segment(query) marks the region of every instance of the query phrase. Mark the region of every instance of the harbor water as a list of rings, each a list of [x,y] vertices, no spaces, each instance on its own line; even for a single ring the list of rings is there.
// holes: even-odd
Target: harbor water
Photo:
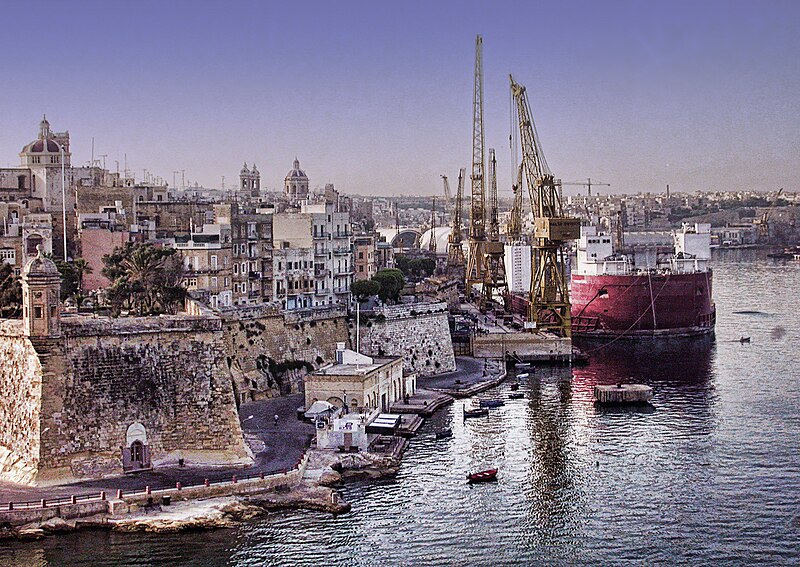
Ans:
[[[274,514],[232,530],[178,534],[121,534],[90,530],[33,542],[0,542],[0,565],[140,566],[221,565],[382,565],[631,564],[743,563],[798,564],[800,557],[800,358],[796,351],[800,341],[800,262],[768,260],[763,251],[731,250],[714,253],[717,336],[704,338],[581,344],[592,358],[585,367],[537,369],[518,381],[523,398],[511,400],[485,418],[463,420],[461,402],[439,411],[412,441],[396,479],[350,484],[341,491],[353,510],[341,516],[299,511]],[[592,404],[593,385],[623,382],[646,383],[654,388],[653,408],[603,410]],[[465,472],[498,466],[498,481],[474,486],[465,482]],[[513,378],[485,396],[507,398]],[[451,426],[453,437],[436,441],[435,431]]]

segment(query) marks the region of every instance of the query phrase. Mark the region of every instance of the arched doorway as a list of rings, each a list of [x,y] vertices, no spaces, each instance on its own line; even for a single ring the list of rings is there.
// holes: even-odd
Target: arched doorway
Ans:
[[[126,446],[122,448],[123,472],[135,472],[143,470],[148,470],[152,468],[149,447],[147,443],[147,437],[145,428],[141,423],[135,422],[128,427],[126,434]]]

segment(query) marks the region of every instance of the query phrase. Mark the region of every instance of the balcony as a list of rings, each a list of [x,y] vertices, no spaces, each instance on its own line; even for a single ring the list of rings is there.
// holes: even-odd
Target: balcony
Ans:
[[[348,247],[338,247],[333,249],[333,253],[336,255],[341,255],[350,254],[352,250]]]
[[[248,279],[262,279],[262,277],[263,277],[261,272],[250,271],[248,274]]]

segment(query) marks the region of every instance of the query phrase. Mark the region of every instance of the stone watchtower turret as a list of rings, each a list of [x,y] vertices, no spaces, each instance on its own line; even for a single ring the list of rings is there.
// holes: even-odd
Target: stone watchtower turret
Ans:
[[[55,337],[61,335],[60,320],[60,300],[61,276],[54,262],[43,256],[41,244],[38,248],[38,255],[27,263],[22,273],[23,326],[25,335],[31,337]]]

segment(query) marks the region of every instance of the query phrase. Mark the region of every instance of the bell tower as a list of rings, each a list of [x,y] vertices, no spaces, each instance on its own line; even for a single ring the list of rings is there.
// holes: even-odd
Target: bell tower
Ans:
[[[43,338],[60,336],[60,300],[61,276],[54,262],[43,256],[41,245],[38,245],[38,256],[33,258],[26,264],[21,277],[23,309],[23,323],[25,336]]]

